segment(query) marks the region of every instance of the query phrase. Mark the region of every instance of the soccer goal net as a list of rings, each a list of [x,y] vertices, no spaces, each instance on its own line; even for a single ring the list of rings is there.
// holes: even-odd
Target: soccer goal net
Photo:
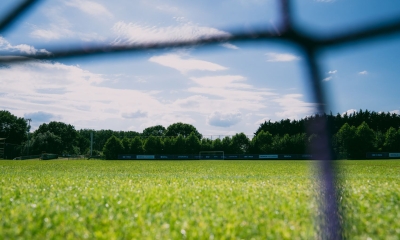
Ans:
[[[215,159],[215,160],[219,159],[223,160],[224,158],[225,160],[224,151],[200,151],[199,154],[199,159],[208,159],[212,160]]]

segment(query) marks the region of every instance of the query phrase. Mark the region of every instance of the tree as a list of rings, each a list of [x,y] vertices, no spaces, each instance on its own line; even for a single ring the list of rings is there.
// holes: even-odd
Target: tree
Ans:
[[[162,152],[163,150],[163,146],[160,137],[150,136],[145,140],[144,147],[144,152],[147,154],[158,154]]]
[[[183,154],[187,153],[186,142],[184,137],[182,136],[184,135],[179,135],[175,140],[174,148],[172,149],[174,149],[174,153],[179,154]]]
[[[122,143],[120,139],[114,136],[111,136],[106,142],[103,148],[103,153],[106,159],[109,160],[118,159],[118,154],[120,154],[123,152],[124,148]]]
[[[166,131],[165,127],[164,127],[160,125],[156,125],[156,126],[149,127],[144,129],[142,135],[147,137],[148,136],[164,136]]]
[[[43,133],[50,132],[61,138],[61,139],[63,146],[61,151],[64,152],[73,152],[74,150],[73,146],[75,145],[78,135],[77,131],[75,129],[73,125],[62,123],[64,122],[57,122],[53,121],[49,123],[48,124],[44,123],[40,125],[38,129],[34,132],[34,136],[39,135],[37,134]]]
[[[129,139],[126,137],[124,137],[121,142],[122,142],[122,144],[124,148],[123,152],[121,153],[125,154],[129,154],[131,149],[131,143],[130,139]]]
[[[163,147],[164,145],[163,152],[163,153],[168,154],[172,154],[176,153],[175,150],[175,138],[171,137],[164,137],[163,142]]]
[[[212,140],[207,138],[203,138],[201,141],[201,148],[200,146],[201,151],[211,151],[213,148],[213,144]]]
[[[347,123],[345,123],[340,129],[336,135],[337,142],[338,146],[339,156],[341,158],[352,158],[355,153],[355,148],[356,148],[355,144],[356,136],[356,128],[353,126],[351,126]]]
[[[202,136],[193,125],[192,125],[179,122],[177,123],[171,124],[167,129],[165,135],[166,136],[173,136],[178,137],[176,136],[182,135],[184,138],[189,136],[192,132],[196,135],[199,140],[200,138],[201,140]]]
[[[130,147],[130,152],[128,153],[135,154],[143,154],[144,150],[143,147],[143,143],[140,137],[137,136],[135,137],[131,140]]]
[[[229,154],[234,153],[231,150],[231,144],[232,140],[229,136],[225,136],[222,140],[222,151],[226,152],[225,153],[225,154]]]
[[[257,153],[271,153],[273,140],[273,136],[268,131],[266,132],[262,130],[252,139],[251,143],[252,147],[252,152]]]
[[[355,156],[353,157],[360,158],[365,158],[366,156],[366,152],[375,150],[374,147],[375,134],[373,130],[369,128],[368,124],[366,122],[362,122],[362,124],[357,127],[356,132],[356,138],[354,143],[355,145]]]
[[[250,141],[247,136],[243,133],[237,133],[239,134],[235,134],[232,138],[232,142],[231,142],[233,153],[238,154],[240,154],[247,153],[249,148],[250,142]]]
[[[20,145],[27,139],[28,125],[25,119],[16,116],[10,113],[9,111],[1,110],[0,113],[0,138],[6,138],[6,142],[9,143],[16,144]]]
[[[212,144],[212,149],[215,151],[222,151],[223,148],[221,139],[219,138],[218,138],[214,140]]]
[[[400,151],[400,129],[398,130],[392,127],[390,127],[386,133],[385,138],[384,147],[385,151],[396,152]]]
[[[186,145],[187,153],[192,154],[196,154],[200,151],[201,147],[201,144],[199,139],[195,134],[193,131],[186,139]]]
[[[37,135],[31,140],[30,149],[31,147],[31,153],[34,155],[41,154],[42,152],[49,153],[61,154],[62,153],[63,145],[61,138],[53,133],[49,131],[42,133],[35,134]]]

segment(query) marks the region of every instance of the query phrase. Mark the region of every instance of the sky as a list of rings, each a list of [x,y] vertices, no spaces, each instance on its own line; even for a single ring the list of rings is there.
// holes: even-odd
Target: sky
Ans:
[[[315,113],[314,103],[305,62],[301,52],[293,46],[277,42],[229,42],[206,47],[201,46],[153,51],[104,55],[48,61],[33,61],[15,64],[0,65],[0,109],[7,110],[20,117],[31,118],[32,131],[44,122],[59,121],[74,125],[76,129],[106,129],[141,132],[144,128],[157,125],[167,126],[173,123],[182,122],[194,125],[203,135],[231,135],[241,132],[251,136],[264,121],[278,121],[282,119],[300,119]],[[107,45],[134,44],[158,41],[188,40],[216,35],[230,35],[235,31],[251,31],[265,27],[276,28],[280,22],[279,1],[267,0],[190,0],[120,0],[116,1],[96,0],[49,0],[40,2],[5,32],[0,33],[0,55],[8,56],[19,54],[50,54],[52,50],[64,47],[82,47],[100,44]],[[322,52],[318,59],[322,69],[322,83],[329,96],[328,110],[335,114],[351,113],[359,109],[400,114],[399,76],[400,34],[371,41],[328,49]],[[293,18],[296,26],[318,37],[331,36],[395,18],[400,15],[400,1],[356,0],[293,0]],[[0,17],[12,9],[19,1],[11,0],[2,0]]]

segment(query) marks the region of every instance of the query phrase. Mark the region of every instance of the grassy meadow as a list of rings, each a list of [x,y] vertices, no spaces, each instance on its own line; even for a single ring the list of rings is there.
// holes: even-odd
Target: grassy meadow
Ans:
[[[308,161],[113,161],[91,160],[54,160],[46,161],[33,160],[29,161],[0,161],[0,235],[2,239],[312,239],[316,238],[318,229],[317,176],[316,162]],[[349,239],[400,239],[400,160],[381,160],[377,161],[339,161],[340,191],[342,195],[340,199],[344,222],[345,234]]]

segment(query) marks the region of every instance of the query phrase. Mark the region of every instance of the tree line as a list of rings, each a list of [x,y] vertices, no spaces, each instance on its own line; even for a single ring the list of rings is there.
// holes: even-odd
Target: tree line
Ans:
[[[78,155],[88,155],[90,151],[90,133],[94,134],[93,155],[103,155],[108,159],[114,159],[119,154],[196,154],[200,151],[223,151],[227,154],[262,153],[273,153],[280,154],[284,153],[301,154],[307,153],[308,146],[318,139],[318,135],[312,131],[306,131],[307,126],[323,117],[328,123],[329,129],[332,134],[332,144],[337,158],[364,158],[366,152],[385,151],[400,151],[400,116],[393,113],[380,113],[360,110],[351,114],[337,115],[327,114],[310,116],[299,120],[291,120],[287,119],[275,122],[267,121],[261,124],[250,140],[244,133],[238,133],[232,136],[227,136],[223,138],[211,139],[203,137],[193,125],[178,122],[170,125],[166,128],[160,125],[149,127],[140,132],[84,129],[77,130],[72,125],[54,121],[42,124],[33,132],[28,134],[29,126],[23,118],[19,118],[6,111],[0,111],[0,138],[6,138],[6,157],[11,158],[21,155],[26,155],[28,148],[30,154],[52,153]]]

